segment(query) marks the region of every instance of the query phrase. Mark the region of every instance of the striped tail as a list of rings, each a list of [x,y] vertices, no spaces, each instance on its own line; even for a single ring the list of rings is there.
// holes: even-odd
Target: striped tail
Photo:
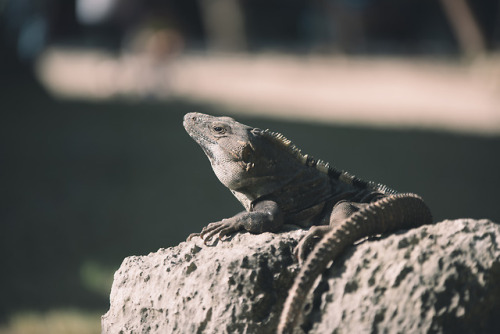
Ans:
[[[336,226],[321,239],[308,257],[297,276],[285,302],[278,327],[277,334],[292,333],[297,323],[307,295],[318,276],[325,271],[329,262],[337,258],[339,254],[359,239],[378,234],[417,227],[423,225],[432,223],[432,216],[429,209],[420,196],[410,193],[387,196],[367,206],[356,212],[342,223]]]

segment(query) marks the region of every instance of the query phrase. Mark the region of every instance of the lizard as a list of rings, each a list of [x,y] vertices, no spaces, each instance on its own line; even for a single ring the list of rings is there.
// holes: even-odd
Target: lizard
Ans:
[[[217,177],[241,203],[245,210],[232,217],[208,224],[200,233],[191,234],[187,240],[199,235],[206,243],[216,236],[220,239],[230,234],[243,230],[251,233],[278,232],[284,224],[291,224],[310,229],[294,250],[301,266],[284,304],[277,330],[278,333],[292,333],[298,322],[307,295],[317,278],[340,253],[358,240],[371,236],[432,223],[432,216],[430,210],[421,197],[412,193],[400,193],[382,184],[363,180],[345,171],[338,170],[328,163],[305,154],[282,134],[245,125],[229,117],[217,117],[200,113],[189,113],[184,116],[183,124],[187,132],[202,149],[208,158]]]

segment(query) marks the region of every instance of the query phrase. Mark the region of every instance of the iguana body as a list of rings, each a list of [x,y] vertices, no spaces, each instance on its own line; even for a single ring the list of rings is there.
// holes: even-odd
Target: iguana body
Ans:
[[[246,210],[230,218],[210,224],[199,235],[207,241],[216,235],[220,237],[241,230],[257,233],[278,231],[284,223],[298,225],[305,228],[315,225],[297,247],[299,258],[303,260],[311,247],[323,236],[303,266],[286,301],[278,329],[279,333],[290,333],[295,326],[307,293],[317,277],[325,270],[328,263],[347,247],[363,237],[399,229],[408,228],[432,222],[429,210],[421,198],[413,194],[399,194],[383,185],[361,180],[345,172],[340,172],[324,162],[302,154],[298,148],[280,134],[247,126],[227,117],[218,117],[197,113],[190,113],[184,116],[184,126],[189,135],[200,145],[208,157],[218,178],[235,196],[242,203]]]

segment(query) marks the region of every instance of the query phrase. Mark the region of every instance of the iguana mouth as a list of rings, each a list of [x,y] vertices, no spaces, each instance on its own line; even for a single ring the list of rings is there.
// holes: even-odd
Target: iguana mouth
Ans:
[[[183,122],[183,125],[187,132],[199,145],[210,160],[215,159],[212,151],[208,148],[209,144],[216,144],[215,140],[205,135],[200,129],[201,122],[199,122],[200,118],[194,113],[190,113],[185,115]]]
[[[216,141],[209,137],[205,135],[195,127],[190,127],[189,130],[186,126],[186,129],[189,135],[205,150],[205,146],[201,144],[207,144],[205,143],[212,144],[216,144]]]
[[[205,146],[203,144],[207,143],[212,144],[216,144],[215,140],[205,135],[200,129],[201,124],[199,115],[195,117],[196,113],[190,113],[185,115],[183,122],[183,125],[189,135],[205,150]]]

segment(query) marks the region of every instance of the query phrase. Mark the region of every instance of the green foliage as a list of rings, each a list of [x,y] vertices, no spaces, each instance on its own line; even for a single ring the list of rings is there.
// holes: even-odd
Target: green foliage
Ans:
[[[114,273],[117,268],[113,267],[105,266],[97,262],[93,261],[85,261],[80,268],[80,276],[84,286],[88,289],[99,294],[103,296],[108,297],[110,293]]]

